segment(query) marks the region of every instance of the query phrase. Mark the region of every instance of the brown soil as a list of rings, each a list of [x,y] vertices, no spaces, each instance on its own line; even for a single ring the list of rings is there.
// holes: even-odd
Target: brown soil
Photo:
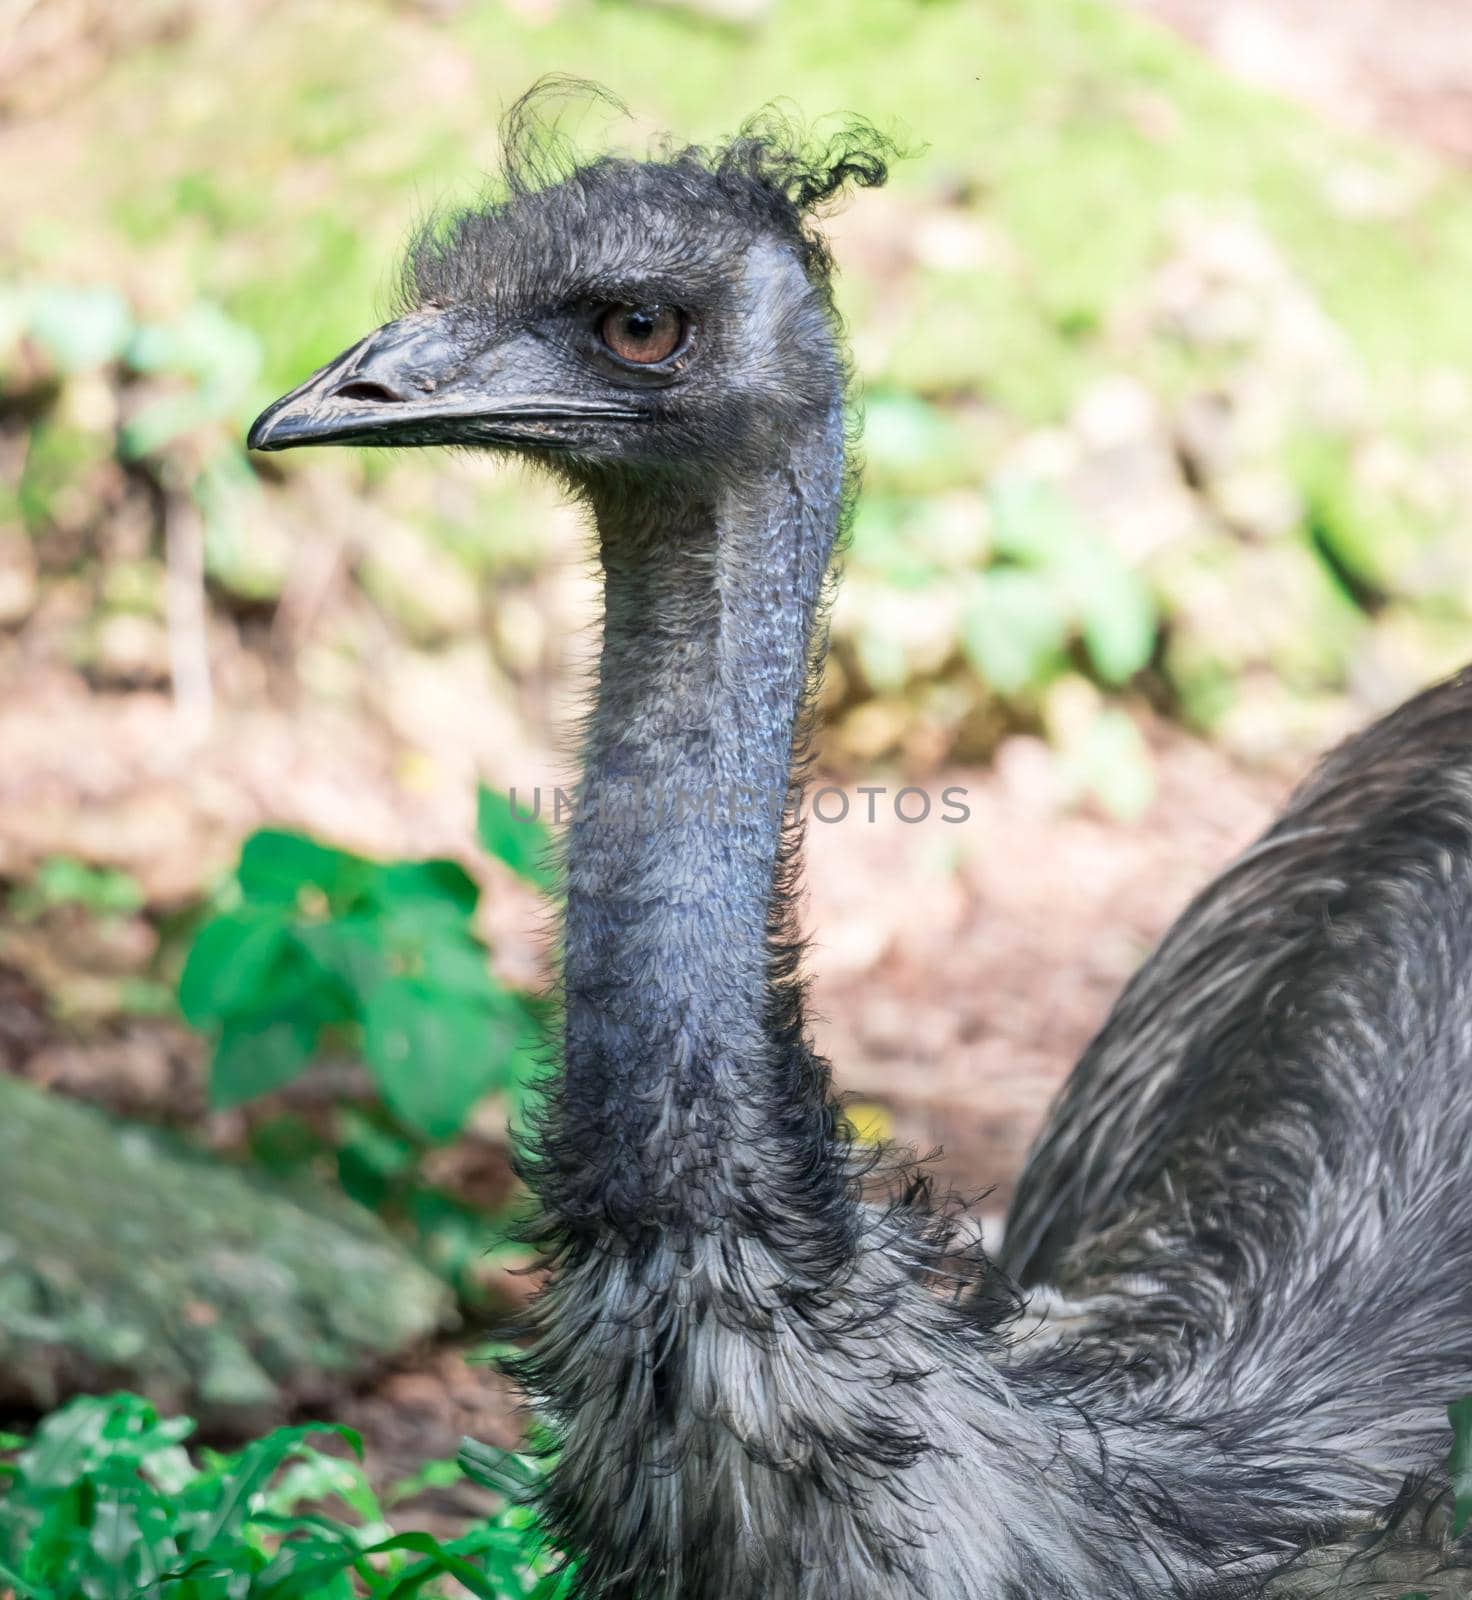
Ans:
[[[1355,128],[1374,128],[1426,144],[1463,161],[1472,160],[1472,23],[1465,0],[1125,0],[1197,41],[1236,75],[1304,101],[1336,121]]]

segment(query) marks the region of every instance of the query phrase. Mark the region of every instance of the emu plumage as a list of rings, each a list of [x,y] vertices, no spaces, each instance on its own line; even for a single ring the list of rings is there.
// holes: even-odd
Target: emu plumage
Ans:
[[[512,131],[505,198],[422,234],[410,256],[404,312],[268,410],[251,432],[258,449],[315,443],[468,444],[523,453],[553,471],[591,511],[604,575],[605,628],[578,812],[567,839],[564,1060],[522,1159],[550,1272],[521,1374],[561,1444],[541,1510],[590,1600],[1076,1600],[1437,1590],[1438,1540],[1408,1508],[1447,1450],[1444,1405],[1472,1387],[1472,1082],[1472,679],[1457,678],[1404,708],[1333,756],[1272,831],[1192,906],[1131,985],[1073,1078],[1022,1179],[1003,1258],[1047,1312],[1028,1339],[1013,1337],[1008,1282],[973,1254],[957,1295],[954,1228],[896,1162],[895,1198],[876,1204],[873,1164],[853,1150],[805,1026],[792,900],[798,845],[788,805],[822,654],[824,584],[852,495],[844,359],[813,209],[850,181],[880,182],[883,150],[861,130],[807,156],[770,120],[720,148],[547,167],[523,110]],[[1398,1507],[1398,1532],[1344,1565]]]

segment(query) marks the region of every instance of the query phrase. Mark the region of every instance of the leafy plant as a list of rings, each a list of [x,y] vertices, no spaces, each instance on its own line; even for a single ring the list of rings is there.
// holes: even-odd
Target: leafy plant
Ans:
[[[476,1101],[491,1091],[515,1092],[525,1083],[545,1039],[546,1009],[536,999],[502,987],[489,972],[486,949],[471,925],[480,891],[460,865],[448,860],[380,863],[282,830],[264,830],[247,840],[236,872],[235,903],[199,928],[180,979],[180,1005],[189,1022],[216,1035],[210,1090],[216,1106],[237,1105],[281,1087],[300,1074],[331,1035],[360,1053],[396,1120],[420,1139],[443,1140],[458,1132]]]
[[[1066,734],[1053,732],[1059,747],[1059,773],[1066,793],[1076,796],[1089,794],[1111,817],[1130,823],[1144,815],[1155,796],[1155,777],[1150,753],[1137,725],[1120,709],[1101,705],[1076,729]]]
[[[198,304],[167,321],[142,320],[124,296],[109,287],[32,282],[0,290],[0,373],[6,372],[22,339],[40,356],[60,402],[41,406],[18,490],[21,513],[34,530],[52,520],[58,496],[74,494],[86,468],[109,455],[149,478],[164,494],[185,496],[193,502],[204,524],[208,571],[228,587],[250,591],[253,576],[250,552],[241,550],[236,531],[244,508],[257,490],[236,426],[251,397],[260,368],[260,345],[253,332],[210,304]],[[79,423],[65,400],[68,388],[100,382],[115,383],[137,401],[120,424],[94,403],[95,421]]]
[[[1148,586],[1106,539],[1083,523],[1062,493],[1045,482],[1014,475],[997,481],[986,513],[961,501],[959,516],[924,497],[873,496],[862,502],[854,525],[854,574],[879,580],[876,603],[858,613],[857,653],[875,688],[901,689],[913,671],[903,651],[891,662],[885,649],[890,632],[905,613],[885,603],[893,590],[935,600],[922,651],[933,659],[948,659],[948,652],[933,650],[933,630],[950,628],[962,659],[993,693],[1005,699],[1028,699],[1068,671],[1076,648],[1092,677],[1105,686],[1123,685],[1151,661],[1159,631],[1158,609]]]
[[[74,906],[99,916],[127,916],[143,906],[143,895],[137,880],[128,873],[114,869],[92,867],[71,857],[55,856],[43,861],[32,881],[16,891],[11,900],[11,910],[23,920],[30,920],[54,909]]]
[[[535,817],[522,814],[514,807],[510,798],[482,784],[477,794],[477,832],[482,847],[523,879],[547,893],[555,892],[556,878],[548,862],[549,840],[546,828]]]
[[[1057,675],[1068,638],[1078,636],[1095,674],[1106,684],[1123,684],[1150,661],[1159,623],[1149,590],[1109,543],[1084,527],[1063,497],[1041,482],[1012,477],[999,481],[990,497],[996,562],[983,574],[968,612],[963,642],[974,667],[1001,693],[1013,693]]]
[[[1448,1417],[1453,1433],[1453,1442],[1447,1463],[1454,1496],[1452,1532],[1454,1536],[1461,1536],[1472,1519],[1472,1395],[1456,1401],[1448,1407]]]
[[[571,1583],[548,1552],[523,1494],[508,1499],[497,1515],[456,1540],[441,1541],[422,1533],[392,1531],[385,1506],[357,1461],[323,1453],[312,1440],[334,1434],[361,1457],[361,1441],[351,1428],[316,1424],[278,1429],[233,1454],[184,1450],[194,1424],[187,1418],[161,1419],[149,1403],[128,1393],[75,1399],[42,1422],[29,1442],[0,1435],[0,1585],[21,1600],[342,1600],[362,1595],[390,1600],[468,1592],[484,1600],[560,1600]],[[389,1506],[430,1484],[453,1483],[461,1471],[451,1462],[432,1462],[386,1497]],[[477,1479],[495,1476],[495,1452],[476,1446]],[[502,1475],[524,1485],[534,1466],[514,1456]]]
[[[463,1304],[479,1306],[500,1290],[496,1280],[509,1255],[517,1255],[516,1241],[488,1217],[485,1210],[427,1180],[423,1169],[424,1143],[396,1125],[384,1107],[345,1105],[334,1108],[329,1131],[290,1111],[265,1119],[252,1128],[249,1141],[251,1156],[264,1169],[287,1177],[307,1169],[334,1165],[339,1182],[352,1199],[410,1232],[420,1259],[450,1283]]]
[[[1472,1520],[1472,1395],[1449,1404],[1447,1412],[1453,1435],[1452,1445],[1446,1461],[1453,1497],[1451,1532],[1452,1538],[1460,1538]],[[1403,1592],[1397,1600],[1431,1600],[1426,1591]]]

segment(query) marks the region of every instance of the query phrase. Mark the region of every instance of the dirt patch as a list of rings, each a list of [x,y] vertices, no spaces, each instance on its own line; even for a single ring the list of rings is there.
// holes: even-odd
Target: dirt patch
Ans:
[[[1373,128],[1418,140],[1462,161],[1472,161],[1472,28],[1465,0],[1223,0],[1126,0],[1133,6],[1187,35],[1239,77],[1306,102],[1335,121],[1357,129]]]
[[[993,770],[952,772],[932,788],[963,788],[970,815],[962,824],[905,825],[883,808],[875,821],[809,829],[818,1039],[834,1061],[840,1086],[892,1111],[895,1135],[925,1151],[939,1149],[939,1174],[966,1193],[991,1187],[987,1210],[1000,1212],[1049,1101],[1122,985],[1190,896],[1264,825],[1285,785],[1245,772],[1212,749],[1172,730],[1155,730],[1156,799],[1147,815],[1129,826],[1063,803],[1047,749],[1025,738],[1006,744]]]

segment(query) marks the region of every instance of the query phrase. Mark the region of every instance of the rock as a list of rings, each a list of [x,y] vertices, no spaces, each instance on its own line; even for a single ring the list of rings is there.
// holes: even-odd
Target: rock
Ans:
[[[1202,520],[1202,509],[1183,479],[1175,443],[1154,395],[1136,379],[1116,374],[1102,379],[1084,392],[1070,422],[1080,452],[1060,487],[1087,526],[1098,532],[1132,565],[1146,560],[1156,551],[1194,534]]]
[[[154,1130],[124,1123],[9,1078],[0,1081],[0,1403],[49,1409],[71,1392],[122,1386],[224,1426],[260,1427],[303,1404],[320,1404],[445,1324],[452,1317],[449,1290],[403,1250],[377,1219],[340,1196],[221,1164]]]
[[[543,612],[527,593],[510,591],[498,595],[492,617],[492,630],[499,656],[510,673],[519,678],[530,678],[544,666],[547,647],[547,621]]]
[[[1213,483],[1213,501],[1219,515],[1240,537],[1263,540],[1287,539],[1305,524],[1304,497],[1286,475],[1267,466],[1248,467],[1224,473]]]
[[[152,617],[130,612],[116,612],[105,617],[96,628],[92,666],[102,684],[115,687],[164,685],[170,681],[170,663],[168,641],[163,625]]]

